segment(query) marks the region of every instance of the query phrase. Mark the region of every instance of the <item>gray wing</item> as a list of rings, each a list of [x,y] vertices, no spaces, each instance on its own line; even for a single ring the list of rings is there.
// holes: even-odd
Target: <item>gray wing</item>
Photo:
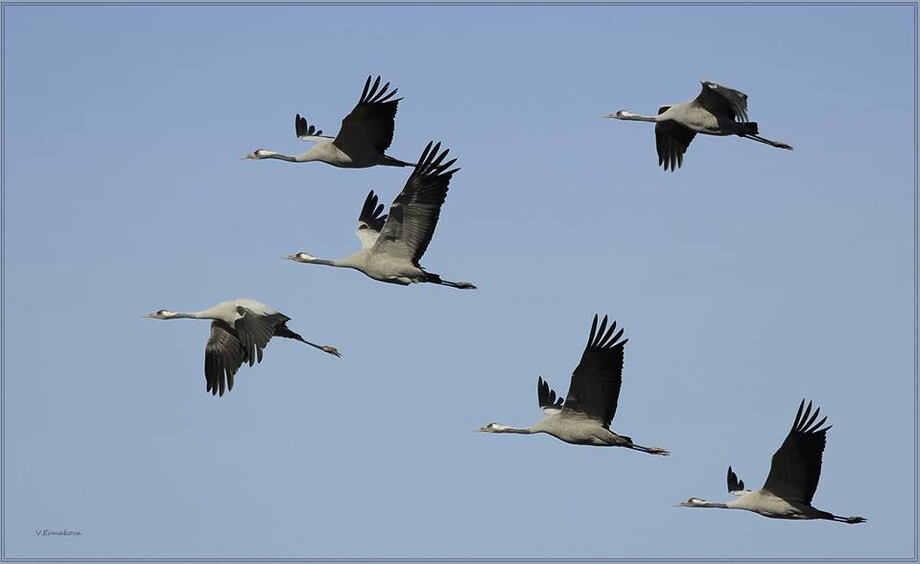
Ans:
[[[573,374],[569,390],[563,406],[563,411],[579,412],[599,421],[607,428],[616,412],[621,385],[624,354],[624,346],[628,339],[619,340],[623,333],[623,328],[614,335],[616,321],[607,329],[608,319],[606,315],[598,329],[598,316],[595,314],[588,342],[580,362]]]
[[[684,154],[695,136],[695,132],[677,122],[669,120],[656,123],[655,128],[656,148],[659,160],[659,166],[663,166],[664,170],[674,170],[681,167]],[[658,111],[659,116],[671,106],[663,106]]]
[[[410,260],[417,266],[431,239],[437,223],[441,207],[445,201],[451,176],[460,168],[448,169],[457,159],[442,162],[450,150],[446,149],[439,154],[440,142],[433,146],[429,142],[402,191],[394,201],[389,210],[389,215],[372,251]]]
[[[211,323],[211,333],[206,345],[205,354],[205,371],[207,391],[215,395],[223,395],[225,391],[232,390],[235,374],[247,357],[245,349],[235,335],[234,329],[222,321],[216,320]]]
[[[547,415],[560,412],[563,406],[563,398],[557,396],[555,392],[550,387],[547,382],[540,377],[538,380],[537,390],[538,394],[538,402],[540,407]]]
[[[747,112],[747,95],[741,92],[710,81],[701,81],[702,87],[701,93],[693,101],[718,117],[722,117],[731,121],[748,121]]]
[[[266,315],[257,314],[239,305],[236,310],[242,315],[234,324],[236,335],[244,350],[250,366],[262,360],[263,350],[275,333],[275,328],[280,325],[284,325],[290,318],[280,313],[274,313]]]
[[[387,214],[382,214],[384,208],[384,204],[378,204],[378,198],[372,189],[367,196],[358,219],[358,226],[357,235],[361,242],[363,250],[373,247],[387,219]]]
[[[773,455],[771,469],[763,488],[781,498],[810,504],[817,487],[821,470],[823,453],[826,443],[826,432],[830,427],[820,428],[826,421],[826,417],[815,423],[820,411],[818,407],[812,415],[812,405],[810,401],[803,414],[804,400],[802,400],[793,425],[781,447]]]
[[[378,76],[371,87],[371,78],[369,75],[359,101],[352,111],[343,119],[341,128],[332,143],[349,155],[376,152],[382,154],[389,148],[393,138],[395,117],[398,103],[402,98],[391,99],[399,89],[395,89],[388,93],[389,81],[378,90],[381,78]]]

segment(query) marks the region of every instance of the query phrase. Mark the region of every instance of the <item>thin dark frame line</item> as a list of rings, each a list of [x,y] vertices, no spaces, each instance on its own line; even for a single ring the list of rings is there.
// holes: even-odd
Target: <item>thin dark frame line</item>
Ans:
[[[797,2],[790,0],[741,2],[737,1],[621,1],[498,1],[494,2],[479,0],[467,1],[449,0],[442,2],[420,1],[316,1],[282,1],[258,2],[246,1],[184,2],[172,1],[154,2],[143,0],[138,2],[0,2],[0,29],[5,27],[7,7],[40,6],[44,7],[71,6],[167,7],[186,6],[194,7],[231,6],[361,6],[544,7],[617,7],[621,6],[642,7],[653,6],[684,7],[715,6],[760,7],[900,7],[911,6],[914,10],[914,192],[913,196],[914,240],[913,254],[914,266],[914,478],[914,554],[912,558],[593,558],[212,558],[6,558],[5,530],[6,526],[5,436],[6,424],[5,393],[6,357],[5,352],[6,228],[5,151],[5,120],[0,118],[0,171],[5,171],[0,176],[0,413],[0,526],[0,561],[19,562],[544,562],[797,562],[917,562],[920,557],[920,490],[917,486],[920,475],[920,421],[918,371],[920,364],[920,310],[917,305],[920,288],[920,269],[917,264],[920,247],[920,229],[918,225],[920,182],[918,159],[918,70],[917,66],[919,17],[917,1],[895,1],[881,2],[832,0]],[[0,115],[5,116],[5,65],[3,65],[3,85],[0,89]],[[5,40],[0,40],[0,61],[5,61]]]
[[[7,35],[1,31],[5,28],[5,6],[0,6],[0,65],[2,72],[0,91],[0,560],[5,560],[6,501],[5,478],[5,428],[7,410],[5,408],[5,367],[6,363],[5,344],[5,323],[6,313],[5,302],[6,280],[5,260],[6,256],[6,243],[5,230],[6,226],[5,175],[5,118],[6,114],[5,101],[6,69],[5,60],[5,39]]]
[[[140,0],[136,2],[127,1],[109,2],[68,2],[64,1],[46,2],[1,2],[5,6],[146,6],[150,7],[163,6],[185,6],[194,7],[217,6],[250,6],[254,7],[275,6],[326,6],[330,7],[347,6],[402,6],[505,7],[612,7],[627,6],[636,7],[659,6],[675,7],[690,6],[788,7],[826,7],[830,6],[895,7],[917,6],[917,2],[903,1],[891,1],[869,2],[865,0],[848,1],[838,0],[797,2],[793,0],[738,2],[734,0],[712,0],[695,2],[674,0],[665,0],[644,2],[635,0],[613,1],[597,1],[583,0],[568,2],[557,0],[496,1],[476,0],[413,1],[409,0],[379,1],[365,0],[344,0],[340,2],[329,0],[306,1],[302,0],[287,1],[277,0],[264,2],[216,0],[212,2],[206,1],[185,2],[177,1],[153,2],[149,0]]]
[[[18,558],[4,558],[3,562],[248,562],[379,562],[383,563],[404,562],[441,562],[445,563],[464,562],[582,562],[590,563],[599,562],[792,562],[914,562],[918,560],[911,557],[889,558],[880,557],[862,558],[833,558],[821,557],[800,559],[796,558],[762,557],[756,558],[702,557],[680,558],[676,557],[668,558],[532,558],[511,557],[503,558],[498,557],[468,558],[457,557],[435,558],[411,557],[348,558],[344,557],[322,558],[303,557],[245,558],[226,558],[214,557],[186,558],[126,557],[122,558],[110,557],[43,558],[22,557]]]
[[[920,549],[917,532],[920,521],[920,501],[918,473],[920,466],[920,450],[917,446],[920,442],[920,410],[918,410],[918,399],[920,395],[918,391],[918,369],[920,365],[918,351],[918,331],[920,316],[918,309],[918,290],[920,290],[920,269],[918,265],[918,251],[920,251],[920,232],[918,218],[918,193],[920,193],[920,183],[918,161],[918,138],[918,91],[918,46],[918,26],[920,26],[920,10],[915,3],[914,8],[914,49],[913,53],[914,63],[914,148],[913,152],[915,156],[914,169],[914,246],[913,250],[914,268],[914,339],[914,442],[915,446],[914,455],[914,528],[915,532],[914,543],[914,561],[920,557]]]

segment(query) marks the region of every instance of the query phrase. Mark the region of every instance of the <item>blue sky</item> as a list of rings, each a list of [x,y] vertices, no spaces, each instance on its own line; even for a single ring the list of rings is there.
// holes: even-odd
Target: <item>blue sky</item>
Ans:
[[[5,557],[550,557],[901,558],[915,555],[913,249],[915,8],[908,6],[338,6],[8,6],[3,7],[5,333]],[[447,278],[477,283],[474,293],[427,285],[406,288],[377,283],[354,272],[298,265],[278,257],[298,251],[335,259],[358,249],[354,222],[371,187],[389,204],[409,176],[406,168],[342,170],[320,164],[238,160],[258,147],[294,154],[307,148],[292,135],[295,112],[333,134],[370,74],[380,74],[402,94],[391,156],[414,161],[429,140],[442,141],[460,165],[423,265]],[[608,314],[627,329],[624,382],[613,430],[674,453],[667,459],[619,449],[575,447],[546,436],[499,436],[472,432],[489,421],[525,427],[540,418],[534,391],[538,375],[564,395],[595,313]],[[774,521],[747,513],[674,508],[689,496],[725,500],[725,469],[730,463],[749,487],[759,487],[803,397],[815,400],[832,424],[815,505],[838,514],[866,516],[866,525]],[[342,360],[280,338],[269,345],[263,364],[240,370],[233,392],[218,399],[205,393],[202,369],[207,322],[141,319],[155,309],[199,310],[237,296],[260,299],[292,317],[289,326],[308,339],[338,346]],[[600,119],[621,108],[644,114],[697,95],[700,79],[711,79],[749,93],[749,115],[764,136],[793,144],[793,153],[737,138],[696,137],[677,173],[658,169],[652,125]],[[79,530],[80,538],[36,537],[41,528]]]

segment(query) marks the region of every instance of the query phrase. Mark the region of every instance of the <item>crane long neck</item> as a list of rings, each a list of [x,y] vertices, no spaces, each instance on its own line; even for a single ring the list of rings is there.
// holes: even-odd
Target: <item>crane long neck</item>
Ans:
[[[335,164],[345,155],[332,144],[332,139],[320,139],[306,152],[293,156],[272,152],[267,153],[268,158],[276,158],[287,161],[301,163],[305,162],[320,161]]]
[[[361,250],[343,258],[329,261],[324,261],[326,265],[331,266],[355,269],[363,272],[369,254],[367,250]]]
[[[222,313],[215,310],[218,308],[210,308],[208,309],[195,312],[178,312],[171,318],[209,319],[223,319]]]
[[[216,317],[210,314],[210,310],[204,310],[199,312],[176,312],[165,318],[170,319],[180,319],[184,318],[191,319],[216,319]]]
[[[367,259],[367,251],[361,251],[341,259],[334,260],[322,259],[311,256],[301,257],[306,253],[299,253],[296,255],[290,255],[283,257],[287,259],[306,264],[336,267],[342,267],[351,268],[359,270],[363,270]]]
[[[494,424],[493,427],[493,431],[497,433],[529,434],[533,434],[539,432],[532,427],[520,428],[509,426]]]
[[[295,156],[287,155],[281,153],[270,151],[265,151],[262,156],[262,158],[282,160],[290,162],[304,162],[300,158],[302,155]]]
[[[735,508],[731,503],[737,500],[732,500],[732,502],[726,503],[712,502],[704,500],[695,500],[691,506],[691,507],[710,508]]]
[[[658,116],[648,116],[626,112],[620,116],[620,119],[633,121],[656,122],[658,121]]]

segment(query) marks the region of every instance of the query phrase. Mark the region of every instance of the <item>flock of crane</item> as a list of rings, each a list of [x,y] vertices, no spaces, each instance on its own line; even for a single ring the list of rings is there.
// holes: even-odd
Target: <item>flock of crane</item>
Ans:
[[[476,289],[471,282],[452,282],[425,270],[419,263],[431,240],[454,173],[459,170],[440,143],[429,142],[415,164],[386,155],[393,138],[395,117],[399,100],[379,76],[372,82],[369,76],[357,104],[344,119],[336,137],[328,137],[298,114],[294,117],[296,138],[315,143],[307,152],[292,156],[258,148],[244,159],[277,159],[292,162],[320,161],[340,168],[363,168],[375,166],[415,167],[386,215],[373,190],[367,196],[358,217],[358,235],[362,249],[340,260],[323,260],[302,252],[282,257],[296,262],[355,269],[378,281],[403,285],[426,282],[462,289]],[[477,429],[482,432],[527,434],[546,433],[572,445],[617,446],[656,455],[669,455],[664,448],[642,446],[610,430],[621,388],[625,343],[622,329],[595,314],[586,345],[564,400],[540,377],[537,384],[538,403],[546,417],[529,427],[519,428],[493,423]],[[773,455],[770,472],[762,488],[756,491],[747,490],[730,466],[727,475],[728,491],[737,498],[723,504],[692,497],[678,506],[743,509],[776,519],[823,519],[854,524],[867,520],[859,516],[843,517],[814,508],[811,504],[819,479],[827,433],[826,417],[816,422],[820,409],[802,400],[793,424],[780,448]],[[234,377],[243,363],[254,364],[262,361],[263,351],[273,336],[297,340],[332,355],[341,356],[335,347],[310,342],[286,326],[290,318],[262,302],[237,298],[198,312],[157,311],[146,316],[158,319],[211,319],[211,333],[205,348],[206,391],[219,396],[233,389]],[[735,135],[791,151],[791,145],[759,136],[757,123],[747,121],[747,94],[704,80],[700,94],[690,102],[661,106],[656,116],[644,116],[621,110],[603,117],[654,122],[659,165],[672,172],[682,166],[684,154],[696,133],[721,136]]]

